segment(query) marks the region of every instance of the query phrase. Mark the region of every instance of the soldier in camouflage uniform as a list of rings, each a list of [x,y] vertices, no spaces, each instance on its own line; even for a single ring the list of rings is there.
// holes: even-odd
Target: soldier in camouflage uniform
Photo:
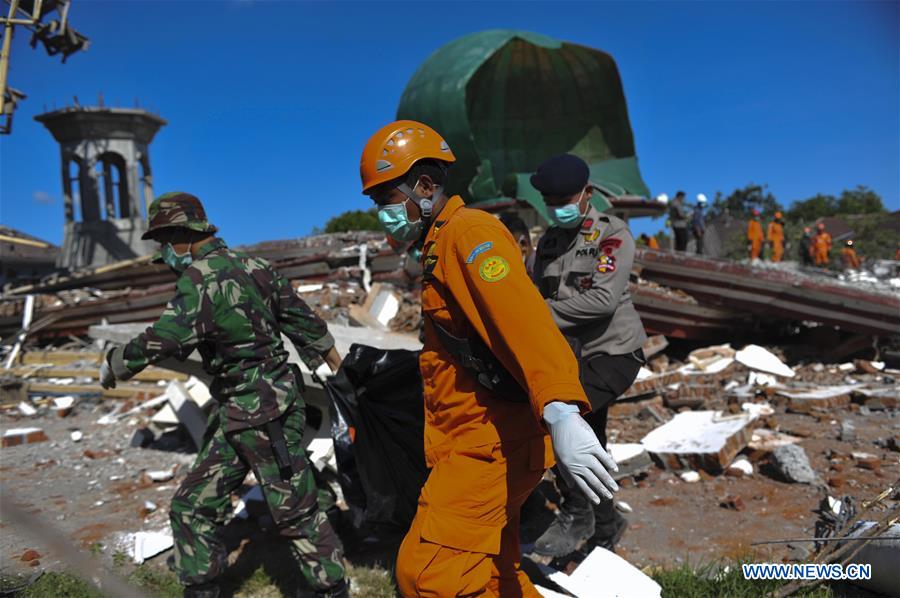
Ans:
[[[325,324],[295,293],[292,286],[265,261],[231,250],[214,233],[218,230],[208,222],[200,201],[189,193],[175,192],[159,196],[149,207],[150,226],[144,237],[160,242],[161,250],[155,258],[166,263],[179,274],[175,294],[158,321],[125,345],[109,351],[100,370],[104,387],[113,387],[116,380],[127,380],[148,366],[169,357],[185,360],[194,349],[200,350],[204,369],[215,378],[210,390],[219,406],[213,411],[196,461],[172,500],[170,516],[175,542],[174,568],[185,586],[185,596],[218,596],[217,579],[226,567],[227,551],[218,533],[231,511],[231,493],[239,488],[248,472],[254,471],[280,535],[289,539],[304,578],[316,596],[348,596],[340,542],[318,504],[316,483],[302,444],[305,415],[298,369],[289,363],[281,332],[293,342],[303,360],[314,370],[325,361],[334,371],[341,362]]]

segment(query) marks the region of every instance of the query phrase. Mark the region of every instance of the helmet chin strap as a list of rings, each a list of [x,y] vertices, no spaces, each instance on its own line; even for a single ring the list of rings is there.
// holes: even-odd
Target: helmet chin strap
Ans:
[[[414,203],[419,207],[422,220],[430,220],[432,213],[435,199],[439,197],[443,190],[441,186],[435,186],[433,194],[431,198],[424,198],[415,193],[414,187],[410,188],[406,183],[402,183],[396,187],[409,198],[408,199]]]

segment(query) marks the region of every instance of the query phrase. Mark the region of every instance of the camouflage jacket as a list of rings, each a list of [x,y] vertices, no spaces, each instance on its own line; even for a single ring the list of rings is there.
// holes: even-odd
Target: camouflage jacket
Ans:
[[[116,379],[127,380],[149,365],[170,357],[183,360],[196,348],[201,354],[204,369],[214,378],[210,391],[226,410],[228,432],[261,425],[279,416],[298,397],[298,382],[288,362],[288,353],[281,339],[282,332],[293,342],[301,358],[312,368],[318,367],[335,343],[325,324],[296,294],[290,282],[278,274],[268,262],[229,249],[221,239],[215,238],[201,247],[198,256],[176,281],[176,294],[169,302],[159,320],[125,345],[114,350],[109,358]]]

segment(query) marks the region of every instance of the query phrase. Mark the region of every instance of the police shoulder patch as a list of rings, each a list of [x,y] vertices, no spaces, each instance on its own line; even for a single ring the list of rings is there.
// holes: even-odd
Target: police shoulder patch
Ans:
[[[484,281],[492,283],[500,281],[508,275],[510,270],[509,264],[506,259],[500,256],[489,256],[482,261],[479,268],[479,275]]]
[[[471,252],[467,258],[466,261],[467,264],[472,264],[478,256],[486,251],[490,250],[493,246],[492,242],[488,241],[477,245]]]
[[[599,257],[597,268],[598,272],[603,274],[608,273],[615,272],[616,268],[616,261],[614,256],[608,253],[604,253]]]

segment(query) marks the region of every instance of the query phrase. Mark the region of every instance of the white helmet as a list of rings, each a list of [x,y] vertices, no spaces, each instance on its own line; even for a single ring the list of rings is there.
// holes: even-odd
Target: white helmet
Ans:
[[[697,195],[697,202],[700,204],[706,204],[708,202],[706,195],[701,193]]]
[[[659,203],[667,204],[669,200],[668,194],[662,193],[656,197],[656,201],[661,202]]]

